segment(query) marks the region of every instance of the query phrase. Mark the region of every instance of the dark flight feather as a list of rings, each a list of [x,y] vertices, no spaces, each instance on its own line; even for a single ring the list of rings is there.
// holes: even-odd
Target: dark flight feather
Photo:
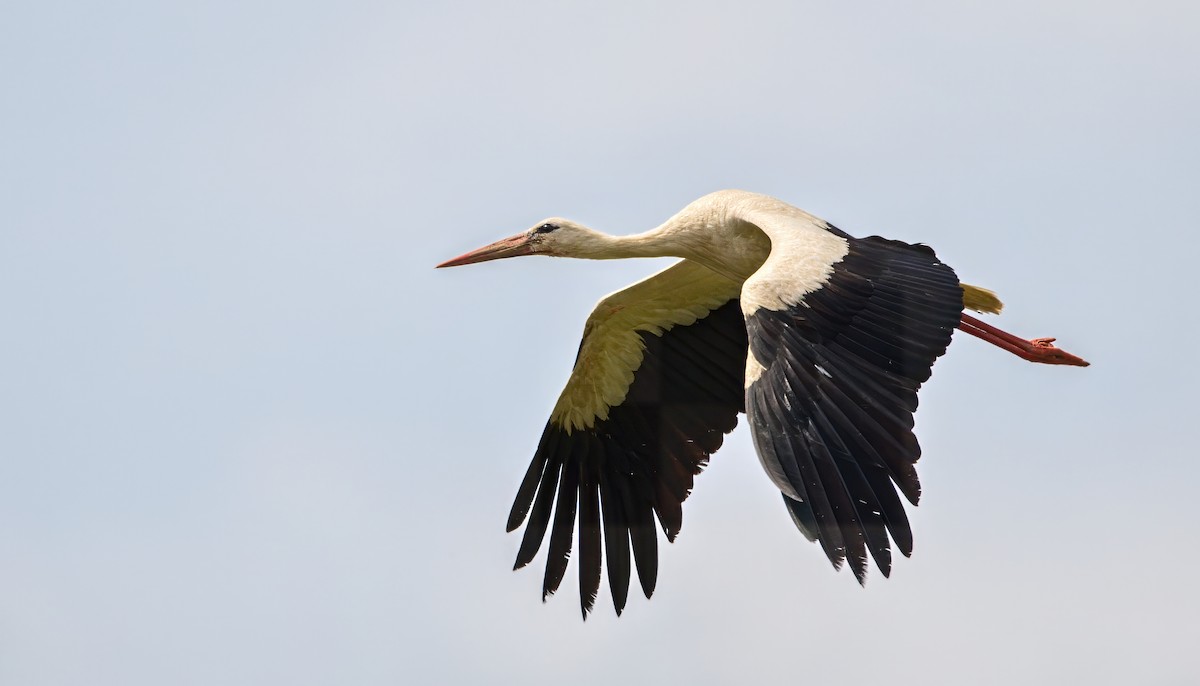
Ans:
[[[507,525],[511,532],[529,517],[515,567],[525,566],[532,560],[550,528],[543,596],[551,595],[559,588],[569,562],[575,525],[578,519],[581,608],[585,617],[592,608],[600,583],[602,558],[607,560],[609,586],[618,615],[626,604],[632,569],[636,569],[643,594],[649,597],[655,589],[658,569],[658,522],[668,539],[673,540],[682,526],[682,503],[692,491],[693,480],[736,424],[744,405],[742,378],[747,347],[745,323],[735,298],[689,325],[678,325],[659,334],[640,332],[645,353],[624,401],[609,410],[609,418],[596,421],[594,427],[570,431],[549,421],[518,492]]]
[[[865,579],[868,553],[885,577],[892,567],[889,537],[904,556],[912,553],[912,534],[897,488],[914,505],[920,497],[920,484],[914,467],[921,451],[912,429],[918,389],[929,378],[934,360],[944,353],[963,308],[962,292],[955,274],[928,248],[878,238],[854,239],[834,230],[849,240],[849,251],[823,286],[786,310],[757,310],[747,318],[751,353],[765,369],[747,390],[747,409],[757,449],[769,474],[783,492],[789,515],[806,538],[818,540],[835,568],[845,559],[861,583]]]

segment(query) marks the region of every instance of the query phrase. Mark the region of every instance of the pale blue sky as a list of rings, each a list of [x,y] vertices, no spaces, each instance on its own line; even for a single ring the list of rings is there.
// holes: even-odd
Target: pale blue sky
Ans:
[[[49,2],[0,6],[0,603],[0,684],[40,685],[522,683],[756,682],[922,684],[1184,684],[1200,679],[1197,653],[1196,411],[1198,318],[1192,305],[1200,198],[1200,12],[1192,2],[765,2],[565,3]],[[619,234],[651,228],[693,198],[726,186],[774,194],[856,233],[930,243],[966,280],[997,289],[1010,308],[996,323],[1027,336],[1051,336],[1095,364],[1085,370],[1030,365],[961,335],[937,366],[917,416],[924,498],[914,515],[916,554],[862,589],[796,533],[740,429],[698,480],[678,542],[663,551],[658,594],[615,618],[605,589],[592,618],[581,624],[572,580],[549,604],[539,603],[540,568],[510,572],[519,537],[502,531],[508,507],[596,298],[661,266],[524,259],[435,273],[435,263],[558,214]]]

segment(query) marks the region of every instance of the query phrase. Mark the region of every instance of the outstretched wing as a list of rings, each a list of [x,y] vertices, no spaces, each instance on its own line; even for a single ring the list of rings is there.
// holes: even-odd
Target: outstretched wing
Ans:
[[[588,319],[573,373],[552,413],[516,497],[507,525],[510,532],[529,518],[514,567],[519,569],[533,560],[549,526],[550,537],[542,598],[555,592],[563,579],[572,547],[574,526],[578,514],[580,597],[584,618],[592,607],[600,584],[602,547],[607,556],[609,584],[618,615],[625,607],[631,574],[630,552],[646,597],[654,591],[658,564],[655,514],[670,541],[681,527],[681,505],[691,491],[693,480],[732,429],[743,406],[743,375],[747,346],[745,325],[737,300],[741,284],[686,260],[602,300]]]
[[[934,360],[945,352],[963,308],[963,292],[952,269],[939,261],[931,248],[873,237],[858,240],[807,214],[761,212],[747,217],[772,238],[772,252],[762,267],[746,282],[741,297],[749,335],[746,399],[747,412],[759,458],[782,494],[795,524],[811,540],[818,540],[836,569],[846,558],[860,583],[865,579],[868,550],[885,577],[890,573],[891,556],[888,533],[904,556],[912,552],[912,533],[896,488],[915,506],[921,490],[914,466],[921,452],[912,430],[918,388],[929,378]]]

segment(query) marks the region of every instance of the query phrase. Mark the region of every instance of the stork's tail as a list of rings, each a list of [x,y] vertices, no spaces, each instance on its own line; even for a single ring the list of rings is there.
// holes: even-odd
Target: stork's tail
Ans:
[[[994,292],[987,289],[963,283],[959,283],[963,293],[963,307],[980,313],[999,314],[1003,308],[1003,304]]]

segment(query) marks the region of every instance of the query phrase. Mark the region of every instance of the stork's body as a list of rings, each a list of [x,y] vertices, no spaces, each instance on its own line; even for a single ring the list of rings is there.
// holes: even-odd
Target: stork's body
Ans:
[[[600,581],[602,549],[607,555],[610,588],[618,614],[625,606],[633,558],[645,596],[653,592],[657,571],[656,515],[669,540],[681,527],[681,506],[701,469],[744,411],[749,419],[758,456],[803,535],[819,542],[836,568],[846,559],[861,582],[865,577],[868,554],[886,577],[891,567],[890,539],[905,556],[911,553],[912,534],[896,489],[915,505],[921,492],[914,465],[921,452],[912,430],[917,392],[957,327],[1035,362],[1087,365],[1043,340],[1025,341],[963,314],[963,307],[997,313],[1001,304],[989,291],[966,285],[926,247],[873,237],[858,240],[805,212],[773,198],[742,191],[720,191],[697,200],[656,229],[629,237],[607,236],[563,219],[549,219],[528,231],[439,265],[450,266],[531,253],[597,259],[674,256],[684,261],[602,300],[588,319],[575,368],[549,420],[509,517],[510,532],[529,517],[516,566],[528,565],[551,527],[544,595],[555,592],[564,577],[578,514],[580,590],[583,613],[591,609]]]

